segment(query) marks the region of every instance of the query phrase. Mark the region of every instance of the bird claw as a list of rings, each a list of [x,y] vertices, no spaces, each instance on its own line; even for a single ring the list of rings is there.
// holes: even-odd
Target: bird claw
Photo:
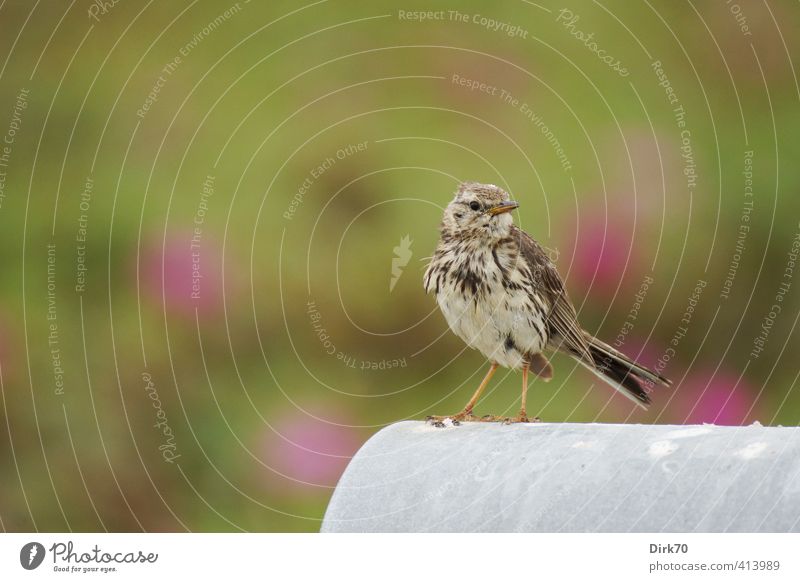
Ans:
[[[530,418],[525,414],[520,413],[517,417],[513,418],[506,418],[504,424],[521,423],[538,423],[542,420],[538,417]]]
[[[426,417],[426,422],[430,422],[434,427],[443,428],[448,426],[448,421],[451,426],[460,426],[462,422],[471,422],[479,420],[475,416],[463,412],[454,415],[436,416],[431,415]]]
[[[521,413],[515,417],[501,417],[488,415],[483,417],[481,420],[488,422],[499,422],[505,425],[520,423],[538,423],[542,420],[538,417],[530,418],[525,414]]]
[[[455,415],[437,416],[430,415],[425,418],[426,422],[430,422],[434,427],[440,428],[444,428],[448,426],[460,426],[462,422],[496,422],[508,425],[518,423],[538,423],[542,420],[538,417],[530,418],[523,414],[513,417],[489,415],[485,415],[480,418],[463,412]]]

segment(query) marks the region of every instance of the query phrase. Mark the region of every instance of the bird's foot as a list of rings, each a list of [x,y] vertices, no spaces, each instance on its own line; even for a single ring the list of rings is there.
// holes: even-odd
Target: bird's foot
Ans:
[[[426,422],[430,422],[433,426],[441,428],[449,425],[458,426],[463,422],[472,422],[480,420],[470,413],[463,411],[455,415],[436,416],[432,415],[426,417]]]
[[[508,417],[502,416],[489,415],[485,415],[478,419],[482,422],[499,422],[504,423],[510,420]]]
[[[521,423],[536,423],[541,422],[541,418],[537,417],[530,419],[525,412],[521,412],[520,414],[513,418],[508,418],[504,419],[504,424]]]

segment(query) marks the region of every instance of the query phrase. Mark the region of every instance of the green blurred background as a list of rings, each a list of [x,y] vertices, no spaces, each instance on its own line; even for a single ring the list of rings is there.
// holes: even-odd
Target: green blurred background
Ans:
[[[459,411],[484,373],[485,361],[451,334],[420,280],[437,239],[440,214],[461,179],[497,183],[521,202],[516,221],[552,251],[586,328],[670,377],[676,386],[656,393],[652,410],[643,413],[564,357],[556,356],[553,382],[532,384],[528,410],[546,421],[795,425],[800,417],[797,356],[798,272],[794,271],[800,225],[797,63],[800,10],[795,2],[668,2],[343,2],[71,2],[11,0],[0,4],[0,221],[0,404],[0,524],[4,530],[316,531],[333,487],[350,457],[370,435],[391,422]],[[499,373],[478,413],[515,413],[519,374]],[[437,10],[423,21],[410,13]]]

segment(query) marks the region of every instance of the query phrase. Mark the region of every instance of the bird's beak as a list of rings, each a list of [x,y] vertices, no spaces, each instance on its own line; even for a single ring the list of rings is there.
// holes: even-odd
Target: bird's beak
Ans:
[[[508,212],[513,210],[519,207],[518,203],[514,201],[506,201],[494,206],[488,210],[489,214],[493,216]]]

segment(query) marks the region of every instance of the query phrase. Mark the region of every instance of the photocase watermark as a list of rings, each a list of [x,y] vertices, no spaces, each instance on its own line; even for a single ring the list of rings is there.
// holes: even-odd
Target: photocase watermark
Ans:
[[[241,3],[237,2],[221,13],[212,21],[208,22],[202,29],[194,34],[191,40],[186,43],[178,50],[181,57],[186,57],[201,43],[215,31],[224,23],[242,10],[242,4],[248,4],[251,0],[245,0]]]
[[[88,17],[96,22],[100,22],[100,17],[109,13],[114,6],[121,2],[121,0],[94,0],[90,5],[87,11]]]
[[[411,250],[411,244],[414,242],[410,239],[410,235],[406,234],[400,241],[398,245],[393,248],[394,257],[391,262],[391,275],[389,285],[389,291],[392,292],[403,273],[403,269],[407,266],[413,254]]]
[[[47,308],[46,317],[48,334],[47,338],[54,383],[54,394],[60,396],[64,394],[64,378],[65,374],[62,363],[56,297],[56,247],[55,243],[48,243],[47,248],[46,288],[47,294]]]
[[[20,551],[20,563],[23,568],[27,570],[33,570],[40,566],[45,557],[45,549],[43,545],[37,542],[29,542],[22,547]]]
[[[753,341],[753,346],[750,354],[750,358],[757,359],[763,351],[765,347],[775,321],[783,309],[784,301],[792,285],[794,273],[800,251],[800,231],[794,237],[787,255],[787,262],[771,306],[768,312],[763,319],[760,332]]]
[[[658,85],[664,89],[669,105],[678,105],[679,101],[677,94],[672,86],[670,81],[663,68],[660,60],[656,60],[651,63],[651,67],[655,73],[659,82]]]
[[[310,171],[292,198],[288,208],[283,214],[283,218],[291,221],[312,186],[319,178],[333,167],[338,162],[358,153],[363,152],[368,148],[368,140],[354,144],[349,144],[337,150],[333,156],[328,156],[314,167]]]
[[[414,11],[404,10],[398,10],[398,20],[417,22],[432,21],[447,21],[470,24],[474,24],[493,32],[499,32],[511,37],[515,37],[524,39],[528,39],[529,31],[520,26],[488,17],[478,13],[463,13],[457,10]]]
[[[145,100],[135,113],[142,120],[158,100],[163,89],[166,85],[170,77],[172,77],[183,63],[185,58],[202,42],[227,21],[242,10],[242,4],[247,4],[251,0],[247,0],[242,3],[238,2],[231,6],[193,35],[192,39],[181,47],[171,60],[162,67],[160,74],[153,84]]]
[[[76,293],[81,294],[85,291],[87,267],[86,262],[86,245],[88,233],[88,214],[91,204],[94,182],[92,177],[88,176],[85,181],[84,189],[81,193],[79,203],[79,210],[78,227],[75,239],[76,241],[76,259],[75,274],[76,278],[75,289]]]
[[[688,300],[685,310],[677,328],[670,341],[669,345],[658,359],[654,367],[654,371],[661,375],[667,367],[670,361],[676,356],[678,347],[683,338],[687,335],[690,325],[694,317],[698,303],[704,290],[707,286],[707,281],[699,278]],[[644,383],[644,387],[649,393],[653,388],[653,382],[647,379]]]
[[[680,147],[681,157],[684,163],[683,172],[686,179],[686,190],[691,193],[697,187],[697,173],[691,138],[691,130],[687,127],[686,112],[665,71],[660,60],[656,60],[651,63],[651,67],[657,77],[659,84],[664,90],[669,104],[673,106],[672,113],[679,132],[681,143]]]
[[[315,301],[311,297],[307,302],[307,313],[314,333],[326,354],[333,356],[345,366],[354,369],[377,371],[398,368],[403,368],[407,367],[406,357],[398,359],[368,360],[361,359],[338,349],[330,334],[323,324],[323,317]]]
[[[6,197],[6,191],[7,169],[10,163],[13,147],[16,140],[17,134],[21,128],[24,110],[28,108],[28,101],[30,90],[22,87],[17,95],[10,122],[2,141],[0,145],[0,210]]]
[[[754,207],[753,184],[753,176],[752,172],[753,164],[753,150],[744,151],[744,168],[743,172],[744,180],[744,198],[740,220],[737,231],[737,237],[734,250],[722,289],[720,293],[720,298],[727,300],[736,276],[745,247],[746,240],[750,231],[750,226],[751,214]]]
[[[441,21],[446,20],[446,10],[426,11],[412,11],[399,9],[398,12],[398,19],[402,20],[419,22],[430,21]]]
[[[461,86],[473,92],[477,91],[500,99],[502,103],[508,105],[517,110],[535,126],[541,133],[553,150],[565,172],[569,172],[572,168],[571,162],[557,137],[544,120],[529,104],[517,98],[507,90],[485,82],[465,77],[455,72],[451,77],[451,83]]]
[[[118,572],[118,565],[151,564],[157,562],[160,554],[153,552],[145,552],[141,550],[127,551],[106,551],[96,544],[87,550],[77,549],[72,540],[65,542],[55,542],[47,549],[40,542],[29,542],[20,549],[20,564],[26,570],[33,570],[41,566],[49,551],[52,561],[52,571],[76,574],[99,573],[109,573]]]
[[[177,447],[173,430],[169,424],[167,416],[164,410],[155,385],[149,372],[142,372],[141,378],[144,383],[144,389],[148,397],[152,401],[152,405],[156,412],[156,423],[152,426],[157,429],[163,438],[163,442],[158,448],[165,462],[172,463],[181,456],[177,451]]]
[[[562,8],[556,15],[556,22],[561,24],[571,35],[583,44],[603,62],[615,72],[621,76],[626,78],[630,74],[626,67],[622,65],[621,61],[608,53],[598,45],[594,38],[594,32],[587,33],[580,30],[575,26],[581,17],[566,8]]]
[[[525,102],[521,102],[506,92],[501,98],[507,103],[516,108],[532,123],[539,129],[541,133],[552,148],[562,167],[565,172],[569,172],[572,168],[571,163],[567,155],[560,142],[556,137],[554,133],[544,121],[542,117],[537,113]]]
[[[697,185],[697,176],[696,166],[691,137],[691,131],[686,127],[685,116],[685,111],[682,104],[673,110],[675,117],[676,123],[680,131],[681,144],[680,148],[681,154],[684,164],[683,173],[686,179],[686,187],[689,192],[693,191]]]
[[[744,36],[752,36],[747,19],[740,5],[732,0],[726,0],[726,4],[730,13],[733,17],[740,30]]]
[[[625,344],[628,335],[633,328],[645,299],[650,288],[654,281],[652,275],[648,274],[644,278],[637,292],[634,296],[634,302],[628,313],[624,322],[614,341],[614,347],[621,348]]]
[[[510,37],[516,37],[524,39],[528,39],[529,31],[519,26],[506,22],[496,20],[477,13],[473,14],[464,13],[454,10],[449,10],[448,15],[451,21],[475,24],[493,32],[500,32]]]
[[[200,198],[195,213],[193,221],[194,225],[190,242],[190,249],[192,265],[192,278],[190,296],[191,300],[200,300],[202,275],[201,266],[201,246],[203,231],[209,200],[214,195],[215,189],[215,177],[211,175],[207,175],[202,185]]]
[[[451,82],[467,89],[473,92],[478,91],[476,92],[484,93],[491,96],[498,96],[499,92],[502,96],[502,91],[497,86],[491,85],[485,82],[464,77],[456,73],[454,73],[451,78]]]
[[[546,285],[544,279],[551,271],[554,268],[560,254],[559,249],[552,249],[544,245],[540,245],[549,258],[550,264],[538,263],[530,267],[530,274],[533,281],[538,285]],[[514,315],[515,321],[524,322],[527,316],[521,310]]]

